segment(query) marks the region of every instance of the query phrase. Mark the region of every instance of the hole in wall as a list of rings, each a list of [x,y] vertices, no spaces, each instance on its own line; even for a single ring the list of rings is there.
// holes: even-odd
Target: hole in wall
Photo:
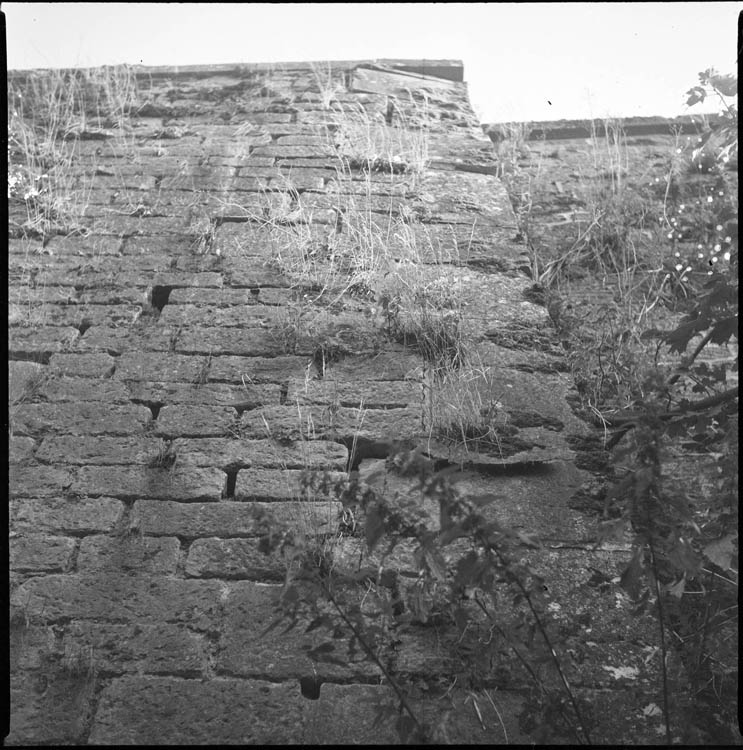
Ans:
[[[223,497],[225,498],[234,498],[237,478],[239,468],[235,468],[226,470],[227,477]]]
[[[157,285],[152,288],[150,301],[153,308],[161,312],[164,307],[168,302],[170,293],[171,293],[174,287],[172,286],[161,286]]]
[[[323,680],[319,677],[315,675],[300,677],[300,687],[302,696],[311,700],[318,700],[320,696],[320,690]]]
[[[349,459],[346,468],[347,472],[357,471],[361,462],[366,459],[378,459],[387,458],[393,451],[393,447],[391,443],[384,441],[373,440],[357,436],[354,443],[354,437],[353,436],[338,438],[335,442],[345,445],[348,450]]]
[[[77,327],[81,337],[82,337],[89,328],[93,326],[93,322],[89,319],[83,319]]]

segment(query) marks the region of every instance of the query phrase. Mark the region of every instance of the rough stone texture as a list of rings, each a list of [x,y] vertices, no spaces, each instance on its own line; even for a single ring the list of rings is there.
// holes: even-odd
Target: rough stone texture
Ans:
[[[602,742],[657,738],[639,703],[658,683],[651,620],[630,619],[615,582],[595,584],[595,570],[617,577],[628,550],[595,551],[596,520],[571,508],[573,497],[591,475],[578,466],[579,449],[593,438],[567,405],[572,393],[563,351],[527,274],[528,260],[491,146],[469,105],[460,62],[400,61],[192,67],[134,70],[143,95],[130,112],[126,144],[105,122],[75,143],[75,166],[86,187],[85,234],[24,238],[25,206],[10,200],[9,290],[10,520],[12,711],[9,744],[140,744],[393,743],[399,739],[391,719],[375,725],[377,703],[394,697],[371,662],[345,658],[346,637],[336,639],[340,663],[311,660],[308,650],[328,637],[323,628],[263,631],[273,622],[288,563],[280,548],[264,555],[265,517],[308,542],[339,574],[375,576],[381,567],[399,573],[400,586],[415,585],[415,548],[405,543],[387,559],[364,551],[363,517],[351,538],[338,497],[327,487],[299,500],[305,468],[342,485],[347,468],[393,499],[413,495],[421,519],[436,529],[440,509],[387,461],[403,446],[451,468],[461,492],[491,498],[485,516],[543,538],[532,559],[559,605],[552,613],[569,637],[570,679],[596,704]],[[488,695],[460,689],[456,651],[443,648],[453,634],[411,623],[385,658],[431,690],[415,707],[435,726],[449,712],[444,735],[453,743],[530,744],[534,737],[518,728],[526,681],[501,668]],[[454,294],[435,314],[456,310],[482,379],[440,389],[420,342],[394,328],[416,311],[396,308],[396,293],[416,287],[415,305]],[[453,396],[471,399],[473,420],[488,412],[500,443],[461,446],[448,426]],[[365,266],[353,283],[327,265],[332,255],[346,270],[359,261],[364,242],[383,241],[382,286],[370,288]],[[300,679],[323,679],[317,701],[302,696]],[[341,113],[364,110],[368,123],[339,118]],[[465,548],[453,543],[446,564],[454,564]],[[370,163],[370,150],[390,157]],[[354,207],[365,221],[354,227]]]
[[[296,682],[278,684],[257,680],[213,679],[206,682],[168,677],[149,678],[132,676],[119,678],[111,682],[102,694],[90,738],[91,744],[161,744],[165,739],[171,744],[285,744],[302,742],[302,714],[304,705]],[[197,714],[192,710],[195,705],[199,706]]]

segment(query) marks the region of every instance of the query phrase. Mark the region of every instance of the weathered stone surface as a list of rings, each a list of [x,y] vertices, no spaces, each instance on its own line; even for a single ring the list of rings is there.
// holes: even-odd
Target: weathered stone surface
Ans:
[[[51,326],[41,327],[35,326],[31,328],[12,327],[8,331],[8,356],[18,359],[31,359],[36,358],[40,361],[47,361],[53,354],[70,348],[79,336],[79,331],[75,328],[62,326],[58,327]]]
[[[54,465],[66,464],[83,465],[87,464],[100,465],[123,465],[155,463],[160,455],[165,451],[165,443],[158,438],[142,437],[68,436],[50,436],[43,439],[37,451],[37,460]]]
[[[12,465],[9,471],[9,496],[14,497],[58,497],[64,494],[71,486],[73,482],[73,473],[66,469],[43,466]]]
[[[293,292],[288,289],[256,286],[251,288],[225,288],[215,291],[196,288],[186,289],[174,289],[168,299],[168,305],[192,304],[197,305],[207,305],[227,307],[233,305],[285,305],[293,298]]]
[[[103,622],[125,622],[135,619],[141,623],[154,624],[166,622],[184,624],[196,631],[212,630],[218,620],[220,608],[220,585],[213,581],[182,580],[149,576],[120,576],[104,570],[100,575],[51,575],[30,579],[20,586],[11,596],[11,606],[23,606],[31,622],[48,622],[62,618],[91,619]]]
[[[195,578],[243,579],[280,582],[284,580],[287,570],[287,563],[278,551],[268,555],[261,551],[258,539],[198,539],[191,544],[185,564],[185,575]]]
[[[326,377],[321,380],[290,379],[286,403],[311,404],[336,404],[343,407],[377,409],[403,408],[421,403],[423,399],[423,390],[421,384],[411,381],[393,381],[377,380],[368,382],[364,380],[348,381],[337,381]]]
[[[236,305],[225,307],[200,306],[189,304],[180,304],[176,305],[167,305],[163,310],[160,316],[160,321],[169,325],[201,325],[211,327],[268,327],[285,316],[285,312],[276,306],[272,306],[260,304]]]
[[[77,744],[83,742],[87,723],[93,711],[94,683],[87,674],[48,673],[44,671],[15,673],[11,678],[10,695],[11,710],[9,733],[5,740],[8,745],[36,745],[40,744],[59,745]]]
[[[109,379],[93,380],[88,377],[75,377],[61,376],[50,379],[39,388],[39,396],[46,401],[53,403],[70,402],[79,403],[83,401],[98,402],[103,402],[107,404],[129,404],[129,395],[125,387],[121,382]]]
[[[141,674],[166,674],[184,676],[201,676],[206,663],[204,637],[177,624],[161,623],[156,624],[132,623],[124,624],[81,622],[73,622],[48,626],[32,626],[11,632],[11,648],[16,668],[35,669],[54,663],[65,669],[76,659],[83,662],[80,666],[115,674],[134,672]]]
[[[270,638],[261,637],[261,633],[278,617],[277,605],[282,586],[239,581],[230,585],[230,593],[225,608],[225,622],[215,666],[218,673],[233,676],[258,677],[269,673],[277,677],[296,679],[297,675],[316,673],[324,678],[358,676],[368,679],[380,675],[378,667],[358,658],[354,661],[348,659],[343,642],[338,644],[339,658],[345,661],[344,666],[327,663],[314,663],[306,653],[306,646],[315,646],[327,639],[327,633],[315,631],[308,634],[304,633],[305,628],[300,625],[286,634],[279,628],[272,631]]]
[[[89,354],[53,354],[48,365],[56,372],[63,375],[92,378],[97,377],[109,377],[113,372],[117,361],[107,353],[91,353]]]
[[[153,327],[141,328],[134,332],[128,328],[117,328],[106,326],[94,326],[87,330],[77,343],[77,351],[104,351],[115,356],[131,350],[168,352],[172,349],[173,343],[177,338],[178,330],[174,328],[158,328]]]
[[[309,362],[309,357],[285,356],[272,357],[241,357],[229,356],[213,357],[207,377],[211,382],[254,383],[263,383],[267,382],[284,383],[292,376],[297,377],[301,376],[305,371]]]
[[[224,470],[240,468],[258,467],[296,469],[308,468],[329,469],[344,469],[348,459],[348,450],[345,445],[327,441],[303,441],[290,445],[267,439],[261,440],[222,438],[206,438],[204,439],[176,439],[173,444],[173,449],[182,463],[197,466],[216,466]]]
[[[315,473],[311,479],[301,469],[279,469],[249,468],[238,471],[234,496],[236,500],[265,500],[306,499],[311,501],[328,499],[330,492],[321,488],[326,481],[328,488],[336,483],[343,483],[348,477],[342,472]]]
[[[46,531],[64,534],[85,534],[99,532],[111,532],[122,517],[124,506],[121,501],[108,497],[90,498],[69,498],[61,499],[57,497],[45,499],[10,499],[10,522],[12,528],[26,532],[37,532]]]
[[[33,458],[36,447],[36,443],[32,438],[11,436],[9,440],[9,463],[22,463],[27,462]]]
[[[143,434],[145,427],[151,422],[152,416],[151,411],[144,406],[134,405],[109,405],[102,402],[83,403],[25,404],[18,407],[13,416],[15,432],[28,435],[54,433],[80,435],[126,435]]]
[[[65,572],[70,568],[75,547],[75,540],[68,537],[59,537],[35,534],[29,534],[15,537],[10,539],[10,569],[18,571],[47,572]]]
[[[180,554],[180,543],[176,537],[163,537],[157,538],[134,535],[127,535],[114,539],[108,536],[88,536],[81,541],[77,561],[77,571],[84,575],[100,574],[138,575],[142,574],[161,575],[174,575]]]
[[[263,329],[253,328],[244,329],[228,328],[203,327],[191,329],[183,329],[177,339],[175,345],[176,352],[183,354],[212,354],[216,356],[228,354],[242,356],[273,356],[285,353],[283,345],[272,331]]]
[[[124,353],[116,359],[116,370],[114,374],[114,379],[129,380],[156,381],[177,381],[189,383],[194,383],[209,365],[208,356],[191,356],[166,352],[144,352],[130,351]]]
[[[150,498],[187,502],[194,501],[218,501],[223,494],[226,482],[226,475],[219,469],[211,468],[179,467],[177,463],[172,468],[143,466],[84,466],[78,469],[72,491],[82,495],[97,495],[127,499]]]
[[[10,404],[15,404],[30,400],[36,396],[40,387],[47,377],[47,370],[45,366],[39,363],[27,361],[8,361],[8,399]]]
[[[304,406],[268,406],[246,412],[241,417],[241,434],[247,437],[273,437],[279,439],[353,439],[354,435],[365,439],[391,443],[395,440],[403,440],[421,434],[421,414],[419,409],[403,408],[361,410],[343,407],[336,408],[322,405]]]
[[[229,433],[231,427],[236,424],[237,412],[233,407],[206,406],[190,404],[167,405],[161,408],[154,426],[156,434],[167,438],[184,437],[214,437],[223,436]]]
[[[136,304],[110,304],[77,305],[73,304],[45,304],[41,312],[45,324],[52,326],[65,326],[77,328],[86,327],[93,325],[130,325],[136,322],[142,311],[142,305]]]
[[[152,678],[131,676],[113,680],[102,693],[89,741],[94,744],[159,744],[166,738],[174,744],[246,744],[301,743],[303,739],[303,713],[305,707],[296,682],[280,684],[255,680],[219,679],[206,682],[168,677]]]
[[[182,404],[234,408],[240,411],[265,404],[278,403],[280,396],[280,388],[278,384],[261,384],[231,385],[220,383],[210,383],[204,382],[188,383],[129,381],[128,388],[130,398],[134,401],[165,405]],[[204,366],[200,380],[207,380],[211,371],[211,361]]]
[[[157,536],[176,536],[185,538],[214,537],[227,538],[256,536],[261,533],[256,514],[270,513],[279,526],[291,528],[314,534],[330,533],[336,530],[342,508],[339,502],[278,502],[266,503],[223,501],[216,503],[182,503],[164,500],[160,501],[140,500],[135,503],[132,513],[131,528],[143,534]]]

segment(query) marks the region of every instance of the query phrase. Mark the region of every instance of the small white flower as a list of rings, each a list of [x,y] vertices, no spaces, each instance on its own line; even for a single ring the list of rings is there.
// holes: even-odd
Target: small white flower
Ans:
[[[725,261],[729,261],[731,256],[730,252],[725,252],[723,255],[723,257]]]
[[[720,244],[716,244],[714,247],[714,251],[715,253],[719,253],[721,250],[721,246]]]
[[[681,148],[677,148],[676,151],[677,155],[678,154],[682,153],[682,149]]]
[[[718,224],[717,226],[716,224],[716,231],[722,231],[723,227],[723,226]]]
[[[685,204],[681,204],[678,209],[679,211],[683,211],[685,208]]]
[[[677,251],[674,253],[674,257],[680,257],[680,253],[681,252]]]
[[[671,232],[667,234],[667,238],[672,239],[673,235],[673,232]]]
[[[724,192],[723,191],[719,191],[718,194],[720,196],[724,196]]]
[[[707,203],[712,203],[714,199],[713,198],[712,196],[708,196],[707,199]]]
[[[717,256],[713,256],[711,259],[711,261],[713,264],[719,261]]]
[[[702,244],[698,244],[696,248],[700,250],[703,249],[703,245]]]
[[[682,264],[678,264],[675,266],[675,270],[677,271],[681,271],[683,269],[683,265]]]
[[[687,266],[686,270],[685,268],[685,273],[688,273],[692,271],[692,267],[691,266]]]
[[[697,257],[700,259],[704,258],[704,254],[700,252],[700,253],[697,254]]]
[[[724,239],[725,244],[726,243],[730,243],[732,241],[730,236],[726,236]]]

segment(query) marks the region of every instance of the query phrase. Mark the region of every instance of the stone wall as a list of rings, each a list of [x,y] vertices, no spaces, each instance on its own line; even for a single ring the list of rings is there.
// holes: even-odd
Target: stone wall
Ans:
[[[136,69],[137,94],[120,123],[89,117],[75,137],[71,193],[85,204],[73,227],[59,218],[39,237],[19,201],[11,202],[9,355],[10,409],[11,726],[8,744],[396,742],[392,726],[374,727],[375,701],[391,694],[369,663],[314,664],[306,652],[318,634],[262,632],[272,621],[285,570],[281,560],[260,554],[255,508],[268,507],[288,524],[309,524],[317,535],[336,533],[340,505],[332,496],[303,497],[300,472],[384,471],[399,438],[437,461],[467,467],[466,490],[495,493],[497,518],[541,537],[545,546],[533,559],[562,608],[561,620],[575,642],[575,656],[567,668],[574,690],[592,699],[604,742],[653,738],[658,719],[642,711],[658,687],[652,620],[628,620],[627,605],[614,585],[596,583],[597,568],[613,578],[626,550],[595,550],[596,521],[571,508],[592,463],[576,447],[594,446],[592,429],[574,416],[568,402],[572,387],[546,310],[534,295],[510,203],[496,174],[496,157],[469,104],[461,64],[447,60]],[[307,307],[307,274],[328,272],[328,259],[314,266],[313,255],[354,248],[352,214],[381,229],[387,262],[398,269],[414,246],[419,284],[456,290],[465,333],[488,376],[476,397],[496,405],[507,435],[501,450],[465,450],[433,429],[440,409],[427,360],[409,341],[390,335],[390,300],[378,290],[344,286],[332,305]],[[449,729],[451,740],[497,743],[531,740],[517,722],[529,680],[513,670],[477,712],[464,685],[449,692],[456,705]],[[392,659],[397,670],[449,684],[455,671],[439,633],[423,626],[406,633]],[[339,548],[339,561],[361,553],[360,540],[350,535]],[[301,678],[323,681],[317,701],[303,696]]]

